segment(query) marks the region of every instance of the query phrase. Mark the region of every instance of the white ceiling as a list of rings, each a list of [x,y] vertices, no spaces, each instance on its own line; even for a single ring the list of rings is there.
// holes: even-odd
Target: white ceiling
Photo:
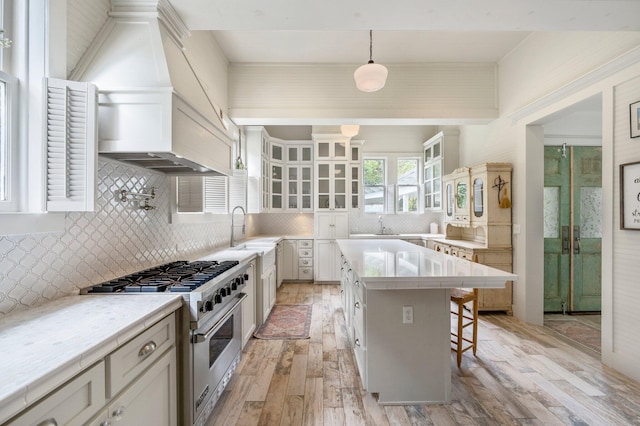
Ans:
[[[380,63],[451,62],[497,62],[533,31],[640,31],[640,0],[398,0],[392,1],[370,0],[253,0],[231,1],[193,0],[169,0],[190,30],[212,30],[221,47],[231,62],[319,63],[365,63],[369,56],[368,30],[373,29],[373,59]]]

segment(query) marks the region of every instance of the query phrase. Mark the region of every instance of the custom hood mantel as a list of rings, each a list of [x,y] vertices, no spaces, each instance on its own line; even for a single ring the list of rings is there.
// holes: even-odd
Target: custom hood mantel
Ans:
[[[232,135],[223,122],[222,114],[209,97],[185,54],[183,41],[191,35],[167,0],[111,0],[111,9],[108,20],[74,71],[70,79],[95,83],[99,90],[99,154],[117,160],[174,175],[204,174],[211,175],[232,175]]]

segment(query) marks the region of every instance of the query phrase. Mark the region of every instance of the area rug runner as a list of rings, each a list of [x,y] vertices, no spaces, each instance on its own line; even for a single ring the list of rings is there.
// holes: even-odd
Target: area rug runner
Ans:
[[[258,329],[253,336],[260,339],[306,339],[310,337],[310,330],[312,315],[312,305],[300,304],[276,304],[272,309],[267,319]]]
[[[555,319],[551,320],[545,320],[544,325],[564,336],[578,343],[588,347],[598,352],[601,352],[601,344],[600,330],[578,321],[574,319]]]

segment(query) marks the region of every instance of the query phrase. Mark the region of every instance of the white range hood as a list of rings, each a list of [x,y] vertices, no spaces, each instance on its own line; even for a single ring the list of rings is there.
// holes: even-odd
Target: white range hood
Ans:
[[[92,82],[99,88],[99,154],[122,161],[170,174],[191,174],[232,175],[232,135],[225,127],[221,116],[203,88],[185,54],[182,43],[190,34],[167,0],[111,0],[110,17],[71,76],[72,80]]]

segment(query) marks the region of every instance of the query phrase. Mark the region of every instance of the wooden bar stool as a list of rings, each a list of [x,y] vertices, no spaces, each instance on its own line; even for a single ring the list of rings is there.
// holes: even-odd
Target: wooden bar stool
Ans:
[[[451,302],[456,304],[457,310],[451,310],[451,313],[457,317],[457,328],[456,332],[451,332],[452,351],[456,352],[457,356],[457,364],[459,368],[461,367],[462,353],[472,348],[474,356],[476,355],[477,343],[478,307],[478,290],[467,291],[457,288],[451,289],[450,298]],[[473,302],[473,308],[470,314],[465,313],[464,306],[468,302]],[[464,337],[464,329],[472,325],[472,338]]]

